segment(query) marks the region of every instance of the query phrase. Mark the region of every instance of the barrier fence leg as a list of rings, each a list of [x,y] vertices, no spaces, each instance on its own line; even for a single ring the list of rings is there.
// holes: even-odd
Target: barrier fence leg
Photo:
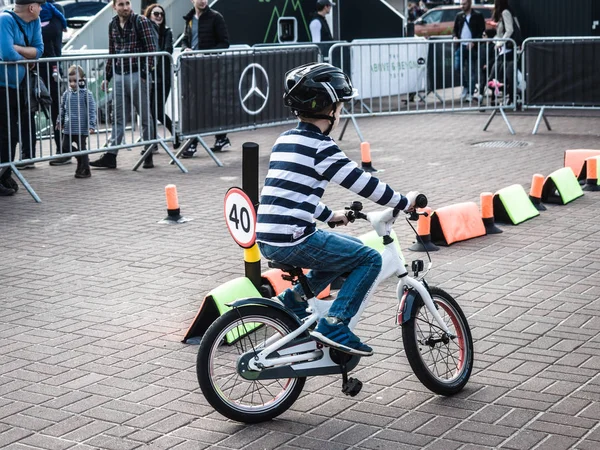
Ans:
[[[24,187],[32,197],[36,203],[41,203],[41,199],[40,198],[23,176],[19,170],[18,170],[14,164],[11,164],[12,173],[17,177]]]
[[[160,143],[159,143],[172,160],[170,163],[173,164],[173,163],[177,165],[180,170],[184,173],[188,173],[188,170],[182,165],[180,161],[165,143],[161,141]]]
[[[485,125],[483,129],[483,131],[487,131],[487,129],[491,123],[493,119],[497,113],[497,110],[493,110],[492,113],[488,119],[488,120]]]
[[[219,167],[223,167],[223,165],[221,161],[216,157],[214,153],[211,149],[202,138],[198,136],[198,140],[199,142],[204,148],[208,154],[213,160],[217,165]]]
[[[543,117],[543,118],[546,125],[548,131],[552,131],[551,127],[547,118],[544,114]]]
[[[339,137],[338,140],[341,141],[344,135],[350,120],[348,117],[345,121]]]
[[[552,131],[549,123],[545,115],[544,116],[545,108],[546,107],[541,107],[540,111],[536,120],[532,133],[534,136],[537,132],[542,119],[543,119],[545,123],[548,130],[548,131]]]
[[[506,115],[503,108],[500,108],[500,111],[503,118],[508,128],[510,133],[515,136],[515,132],[510,123],[507,116]]]

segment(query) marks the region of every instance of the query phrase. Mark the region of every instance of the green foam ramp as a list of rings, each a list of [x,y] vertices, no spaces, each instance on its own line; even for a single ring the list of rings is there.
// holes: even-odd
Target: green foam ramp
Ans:
[[[502,189],[496,192],[493,199],[494,217],[496,221],[506,223],[511,223],[515,225],[537,216],[540,214],[531,201],[524,189],[521,185],[515,184]]]
[[[201,336],[205,333],[208,328],[218,317],[226,312],[230,309],[227,304],[239,299],[257,297],[262,297],[260,293],[248,278],[244,277],[240,277],[226,282],[210,291],[205,297],[202,302],[198,312],[187,332],[182,342],[187,343],[196,343]],[[234,341],[237,336],[234,329],[232,335],[227,336],[228,343]]]
[[[545,203],[553,203],[563,205],[568,203],[584,195],[584,193],[575,175],[570,167],[565,167],[549,174],[544,183],[542,190],[542,201]]]

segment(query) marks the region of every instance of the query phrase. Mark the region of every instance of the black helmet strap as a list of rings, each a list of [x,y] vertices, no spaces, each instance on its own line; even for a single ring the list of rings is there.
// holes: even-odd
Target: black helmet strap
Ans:
[[[300,113],[303,117],[315,119],[321,119],[328,120],[330,124],[328,128],[322,133],[327,136],[328,136],[331,131],[336,120],[335,112],[337,108],[336,109],[337,102],[332,105],[333,109],[333,113],[332,115],[301,112],[296,111],[296,115],[300,115]]]

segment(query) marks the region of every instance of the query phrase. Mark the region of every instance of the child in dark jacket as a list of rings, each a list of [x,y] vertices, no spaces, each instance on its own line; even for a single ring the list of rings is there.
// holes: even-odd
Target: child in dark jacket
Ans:
[[[92,94],[86,87],[85,73],[80,66],[72,65],[68,71],[70,89],[65,92],[62,97],[59,117],[55,128],[62,130],[63,137],[62,152],[64,154],[74,151],[85,151],[87,147],[87,139],[89,135],[94,133],[97,123],[96,103]],[[89,178],[91,174],[88,154],[76,157],[77,166],[74,178]]]

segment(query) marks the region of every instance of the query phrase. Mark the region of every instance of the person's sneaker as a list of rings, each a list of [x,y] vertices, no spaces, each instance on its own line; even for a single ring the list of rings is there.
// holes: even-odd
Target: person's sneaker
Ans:
[[[348,326],[338,319],[333,317],[327,317],[321,319],[318,323],[317,327],[314,331],[310,332],[312,338],[324,345],[329,346],[346,353],[363,356],[371,356],[374,350],[369,346],[361,342],[359,338],[348,328]]]
[[[22,163],[16,164],[16,166],[17,168],[22,170],[27,169],[35,169],[35,163],[31,162],[27,163]]]
[[[196,146],[189,146],[181,155],[182,158],[187,159],[191,158],[195,155],[196,151]]]
[[[224,137],[226,138],[218,139],[215,141],[215,145],[210,149],[214,152],[220,152],[226,149],[231,147],[231,145],[230,141],[228,137]]]
[[[0,185],[0,196],[11,196],[15,194],[15,190],[8,188],[1,184]]]
[[[19,186],[17,182],[10,176],[8,176],[8,177],[0,181],[0,186],[3,186],[4,188],[11,189],[16,193],[19,189]]]
[[[292,312],[301,320],[302,320],[310,315],[306,310],[308,306],[307,302],[301,299],[297,293],[290,289],[287,289],[276,297],[288,309]]]
[[[72,163],[71,159],[73,158],[69,157],[65,157],[63,158],[55,159],[50,161],[49,164],[51,166],[58,166],[67,165]]]
[[[108,153],[106,153],[96,161],[91,161],[90,164],[91,167],[100,168],[115,169],[117,168],[116,159],[115,155]]]
[[[468,90],[467,89],[463,87],[460,98],[461,100],[465,100],[468,94]]]

